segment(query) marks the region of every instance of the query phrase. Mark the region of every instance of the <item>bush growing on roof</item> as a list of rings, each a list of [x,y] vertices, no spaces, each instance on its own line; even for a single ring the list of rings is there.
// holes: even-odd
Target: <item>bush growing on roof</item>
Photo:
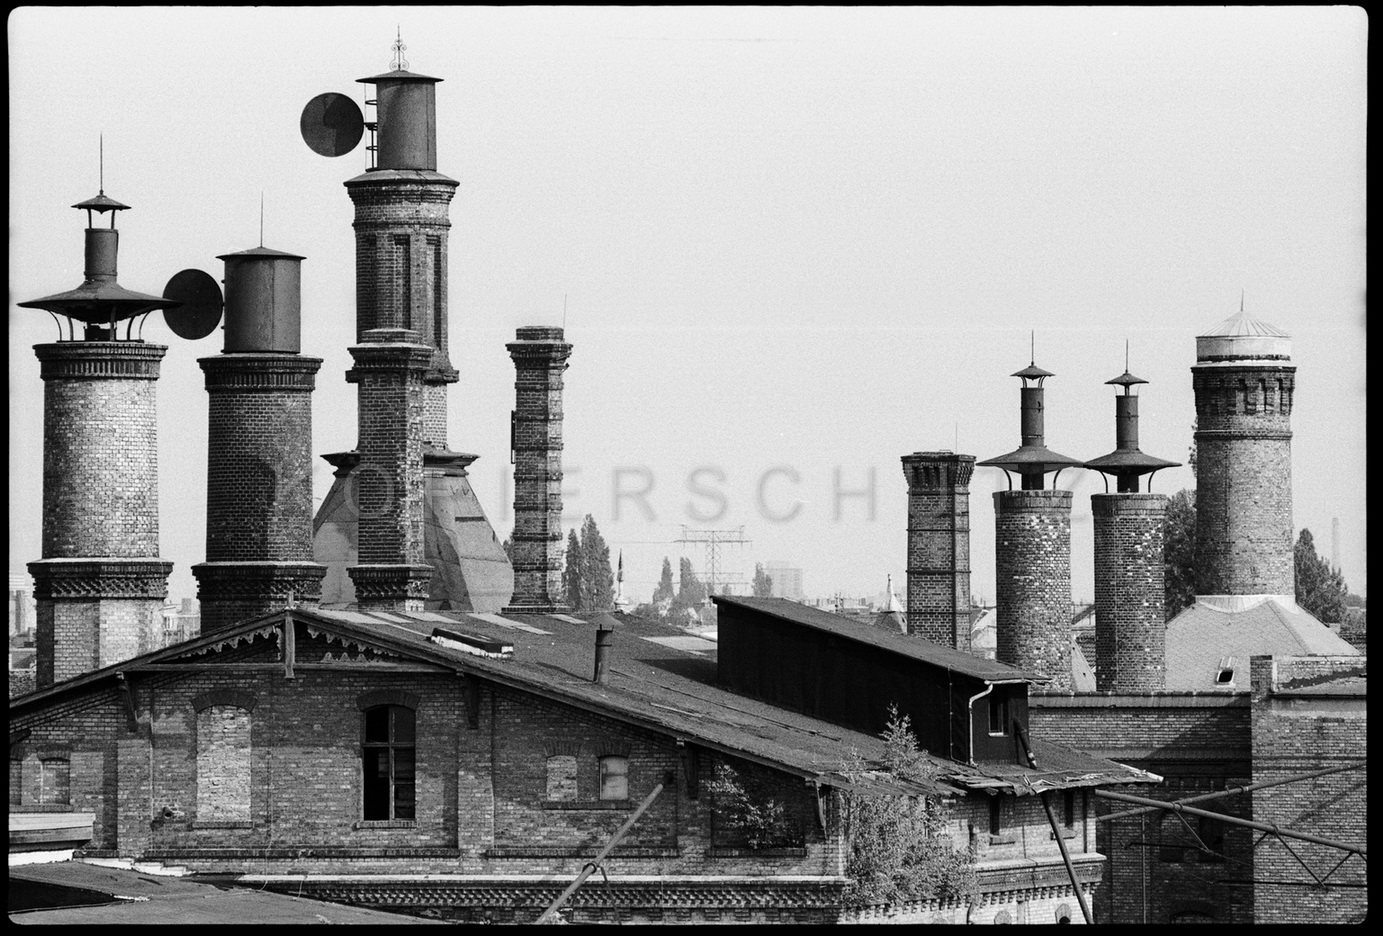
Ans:
[[[957,850],[946,830],[946,816],[940,798],[932,795],[867,795],[845,790],[842,795],[842,817],[847,848],[846,874],[852,879],[845,898],[850,906],[858,907],[930,899],[973,902],[978,887],[970,849]],[[882,763],[872,766],[854,751],[843,766],[843,773],[852,779],[861,777],[888,778],[913,783],[927,783],[937,778],[936,768],[918,747],[907,716],[900,716],[895,706],[890,706],[887,726],[881,734],[884,744]]]

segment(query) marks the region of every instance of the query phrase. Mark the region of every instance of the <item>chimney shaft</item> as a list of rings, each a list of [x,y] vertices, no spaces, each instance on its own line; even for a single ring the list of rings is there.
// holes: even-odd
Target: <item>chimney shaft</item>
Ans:
[[[563,329],[554,327],[524,327],[517,330],[515,342],[506,345],[516,367],[516,406],[513,416],[513,453],[515,486],[513,548],[514,592],[507,613],[548,613],[567,610],[561,587],[563,549],[562,522],[562,401],[563,375],[573,346],[563,341]]]
[[[914,453],[901,458],[908,485],[906,632],[949,647],[967,651],[970,647],[969,615],[970,611],[969,482],[976,457],[942,451]]]

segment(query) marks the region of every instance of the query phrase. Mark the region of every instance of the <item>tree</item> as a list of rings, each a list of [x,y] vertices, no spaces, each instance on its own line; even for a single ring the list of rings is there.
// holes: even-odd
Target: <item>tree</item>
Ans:
[[[583,601],[582,584],[582,555],[581,546],[576,530],[571,529],[567,542],[562,584],[562,590],[568,606],[573,610],[579,610]]]
[[[1195,542],[1196,509],[1194,491],[1183,489],[1170,497],[1164,519],[1164,619],[1168,621],[1194,602],[1196,593]]]
[[[588,514],[583,523],[580,536],[575,529],[569,531],[563,577],[563,593],[571,610],[580,612],[609,611],[613,606],[613,593],[614,575],[610,565],[609,550],[592,516]]]
[[[684,557],[680,559],[678,592],[674,601],[674,606],[680,608],[694,608],[703,603],[707,595],[706,587],[695,574],[691,562],[688,558]]]
[[[1348,592],[1341,573],[1317,554],[1312,535],[1308,529],[1302,528],[1294,549],[1295,569],[1295,593],[1296,603],[1324,623],[1339,623],[1343,619],[1346,599]]]
[[[765,571],[762,564],[755,563],[755,573],[752,585],[752,592],[754,597],[768,597],[772,596],[772,578]]]
[[[592,516],[588,514],[585,518],[581,533],[581,574],[583,586],[583,604],[575,607],[582,611],[607,611],[613,609],[614,587],[614,574],[611,567],[609,549]]]
[[[663,562],[660,580],[652,595],[651,603],[656,606],[661,602],[670,602],[675,596],[672,571],[669,559],[665,557]]]
[[[507,557],[512,564],[514,558],[512,538],[506,537],[502,542],[501,547]]]
[[[851,879],[846,899],[854,907],[934,898],[973,901],[979,890],[970,849],[956,850],[946,828],[945,807],[936,795],[910,795],[884,796],[844,791],[842,815],[847,846],[846,873]],[[870,770],[856,753],[847,762],[842,772],[851,777],[868,774],[915,784],[932,784],[938,776],[937,768],[918,747],[907,716],[902,716],[890,705],[888,723],[881,734],[884,744],[882,764]]]

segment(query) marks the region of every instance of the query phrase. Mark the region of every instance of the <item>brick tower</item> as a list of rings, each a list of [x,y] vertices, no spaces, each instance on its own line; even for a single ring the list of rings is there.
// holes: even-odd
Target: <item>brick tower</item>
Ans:
[[[567,609],[561,586],[563,553],[562,515],[562,402],[563,376],[573,346],[563,341],[563,328],[535,326],[518,328],[515,341],[506,345],[516,367],[516,405],[512,425],[515,494],[513,546],[514,594],[507,612],[550,613]]]
[[[66,317],[68,339],[34,346],[45,384],[42,559],[27,564],[36,584],[36,684],[39,689],[157,648],[161,630],[161,613],[172,563],[159,558],[158,478],[156,424],[156,382],[167,347],[132,338],[133,320],[150,311],[178,306],[177,302],[124,289],[116,283],[118,239],[114,215],[127,207],[102,193],[73,207],[86,211],[84,282],[74,290],[19,304]],[[111,212],[110,228],[96,228],[92,216]],[[82,339],[75,337],[74,321],[84,324]]]
[[[970,651],[970,612],[969,483],[976,457],[937,450],[902,456],[903,470],[908,483],[907,632],[956,649]]]
[[[448,352],[448,208],[459,182],[436,171],[436,78],[410,72],[400,57],[391,71],[358,81],[373,86],[377,128],[376,165],[344,183],[355,207],[357,297],[356,338],[354,381],[361,381],[361,443],[357,450],[324,456],[335,468],[336,479],[314,522],[314,555],[329,568],[321,599],[330,606],[377,600],[377,573],[348,573],[354,562],[431,567],[425,583],[408,585],[409,600],[442,610],[498,611],[512,592],[512,570],[470,484],[467,469],[477,456],[448,450],[448,387],[459,379]],[[402,524],[419,537],[417,548],[365,543],[366,527],[379,528],[365,501],[379,498],[380,470],[398,476],[389,483],[406,492],[408,521],[388,520],[391,531]],[[378,460],[391,445],[376,440],[370,469],[364,448],[367,422],[375,433],[381,420],[399,423],[390,431],[401,434],[415,404],[418,408],[417,453],[406,456],[407,467],[386,468]],[[403,386],[422,361],[416,402]],[[383,391],[381,381],[391,368],[395,390]],[[416,347],[405,353],[404,344],[426,348],[425,360]],[[392,352],[383,351],[384,344],[401,345]],[[368,578],[370,584],[363,593],[358,584]]]
[[[199,584],[202,633],[212,632],[289,604],[316,605],[325,571],[312,557],[311,396],[321,359],[300,355],[301,256],[260,247],[220,257],[225,263],[226,316],[224,353],[198,360],[205,373],[209,402],[206,562],[191,568]]]
[[[1197,418],[1197,458],[1196,473],[1197,511],[1195,555],[1198,574],[1197,595],[1280,595],[1295,600],[1290,444],[1290,416],[1293,398],[1295,366],[1290,363],[1290,338],[1283,332],[1240,311],[1207,334],[1197,337],[1197,362],[1192,368]]]
[[[1048,679],[1050,689],[1069,690],[1072,685],[1071,671],[1070,492],[1044,488],[1045,474],[1082,463],[1045,448],[1043,380],[1052,374],[1032,364],[1012,375],[1021,378],[1021,448],[977,464],[1002,468],[1012,484],[1010,471],[1020,474],[1022,489],[994,492],[996,522],[996,659]]]
[[[1132,388],[1147,382],[1130,374],[1127,369],[1122,375],[1106,382],[1122,389],[1116,396],[1116,450],[1085,463],[1086,467],[1117,479],[1116,493],[1093,494],[1096,626],[1096,687],[1099,691],[1138,693],[1165,689],[1164,551],[1163,526],[1168,499],[1163,495],[1138,491],[1139,477],[1159,470],[1179,464],[1141,453],[1138,438],[1138,398]]]

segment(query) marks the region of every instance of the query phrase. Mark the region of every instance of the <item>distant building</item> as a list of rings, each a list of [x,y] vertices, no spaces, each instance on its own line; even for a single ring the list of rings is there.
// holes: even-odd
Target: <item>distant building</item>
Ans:
[[[25,635],[31,635],[34,629],[36,608],[32,580],[29,575],[21,573],[10,573],[8,598],[9,610],[9,636],[13,638]]]
[[[785,598],[796,601],[801,601],[803,597],[802,578],[802,568],[793,566],[785,562],[765,562],[763,566],[765,573],[771,577],[771,596]]]

